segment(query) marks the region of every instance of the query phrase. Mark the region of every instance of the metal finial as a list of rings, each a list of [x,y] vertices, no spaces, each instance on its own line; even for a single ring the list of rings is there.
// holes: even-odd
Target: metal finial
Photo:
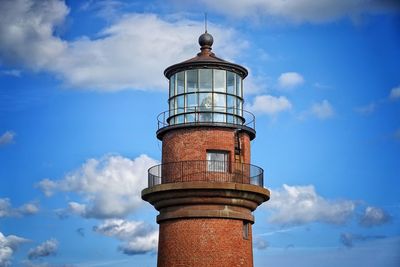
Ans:
[[[207,12],[205,12],[204,16],[205,14],[205,33],[207,33]]]

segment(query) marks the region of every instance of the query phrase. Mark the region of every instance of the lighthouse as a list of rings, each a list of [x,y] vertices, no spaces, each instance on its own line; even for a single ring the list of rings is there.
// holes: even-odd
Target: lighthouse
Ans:
[[[264,172],[262,168],[251,164],[251,142],[256,136],[254,115],[244,110],[243,81],[249,73],[245,68],[217,57],[212,51],[213,37],[207,31],[199,37],[200,51],[195,57],[167,68],[163,73],[169,82],[168,110],[158,115],[158,129],[156,133],[157,138],[162,141],[162,163],[148,169],[148,187],[142,191],[142,198],[153,205],[159,213],[156,219],[159,226],[159,237],[157,267],[181,266],[241,266],[248,267],[253,266],[252,241],[252,226],[255,220],[252,212],[264,202],[269,200],[270,192],[264,186]]]

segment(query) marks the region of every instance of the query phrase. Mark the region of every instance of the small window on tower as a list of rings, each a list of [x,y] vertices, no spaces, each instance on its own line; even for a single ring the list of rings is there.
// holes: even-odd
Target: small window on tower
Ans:
[[[249,239],[250,223],[243,221],[243,238],[245,239]]]
[[[219,172],[227,172],[228,168],[228,152],[226,151],[207,151],[207,169],[208,171]]]

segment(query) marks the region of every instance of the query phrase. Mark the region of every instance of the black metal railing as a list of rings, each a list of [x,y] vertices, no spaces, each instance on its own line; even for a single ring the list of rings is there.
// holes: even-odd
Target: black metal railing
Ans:
[[[191,107],[171,109],[163,112],[159,114],[157,118],[158,122],[158,130],[165,127],[172,125],[187,124],[206,124],[213,123],[233,125],[238,125],[248,127],[255,130],[255,116],[250,112],[242,109],[236,108],[224,107],[212,106],[208,108],[204,107]]]
[[[235,162],[221,161],[214,161],[204,160],[202,161],[185,161],[160,164],[152,167],[148,171],[148,186],[150,187],[161,184],[201,181],[212,182],[229,182],[255,185],[263,187],[263,169],[257,166],[249,164]]]

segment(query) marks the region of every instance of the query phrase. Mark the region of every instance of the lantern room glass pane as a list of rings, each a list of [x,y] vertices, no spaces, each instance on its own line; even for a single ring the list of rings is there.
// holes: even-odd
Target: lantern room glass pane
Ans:
[[[195,122],[195,114],[193,113],[188,113],[190,114],[186,114],[185,117],[185,122],[188,123]]]
[[[242,92],[242,80],[240,76],[238,75],[236,75],[236,92],[237,96],[242,97],[243,97]]]
[[[226,115],[221,113],[214,113],[214,117],[213,122],[222,122],[220,123],[226,122]]]
[[[227,93],[231,94],[235,94],[236,93],[235,90],[235,74],[231,72],[227,72]]]
[[[180,115],[176,117],[175,118],[175,123],[178,124],[184,123],[184,115]]]
[[[236,114],[240,116],[244,115],[243,114],[242,105],[242,100],[238,99],[237,100],[237,112]]]
[[[210,69],[200,69],[199,72],[199,90],[202,91],[211,91],[212,89],[212,70]]]
[[[200,93],[199,96],[199,109],[202,111],[206,110],[210,110],[211,112],[212,106],[212,94],[210,93]]]
[[[198,106],[197,99],[197,94],[193,93],[186,95],[186,111],[188,112],[192,112],[196,111],[196,107]]]
[[[185,76],[185,72],[180,72],[178,73],[177,74],[177,94],[181,94],[184,93]]]
[[[233,115],[227,115],[227,123],[232,123],[233,124],[234,123],[234,119]]]
[[[171,99],[169,102],[169,111],[170,115],[168,116],[173,116],[175,114],[175,110],[174,99]]]
[[[188,70],[186,73],[187,83],[187,87],[186,85],[187,91],[188,92],[196,92],[198,88],[198,70]]]
[[[182,95],[177,97],[176,98],[176,103],[177,103],[176,107],[177,109],[177,113],[183,113],[184,111],[184,96]]]
[[[214,100],[214,110],[221,112],[226,112],[226,95],[224,94],[215,93],[213,94]]]
[[[226,112],[231,113],[235,112],[236,104],[236,97],[235,97],[231,95],[227,95],[227,106],[226,104],[228,111]]]
[[[226,72],[223,70],[214,70],[214,91],[222,92],[226,92],[225,81],[226,76]]]
[[[171,76],[170,80],[169,89],[169,96],[171,97],[175,95],[175,75]]]

